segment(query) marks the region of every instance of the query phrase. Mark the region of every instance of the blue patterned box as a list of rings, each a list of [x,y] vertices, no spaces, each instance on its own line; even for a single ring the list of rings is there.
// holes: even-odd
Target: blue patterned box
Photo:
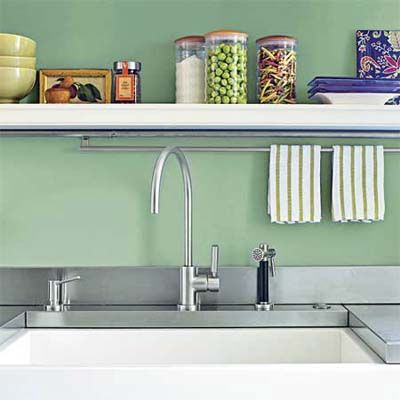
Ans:
[[[387,79],[400,79],[400,30],[358,30],[356,33],[357,57],[357,77],[362,78]],[[396,104],[400,104],[399,96],[395,101]]]

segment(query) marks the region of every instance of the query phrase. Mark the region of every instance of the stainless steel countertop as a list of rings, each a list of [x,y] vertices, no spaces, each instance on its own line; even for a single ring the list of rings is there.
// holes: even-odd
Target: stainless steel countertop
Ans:
[[[347,306],[347,309],[372,330],[377,335],[387,342],[400,342],[400,305],[357,305],[353,306]]]
[[[76,305],[67,307],[67,311],[60,313],[44,312],[40,306],[0,306],[0,344],[22,328],[141,328],[145,327],[160,328],[173,328],[196,327],[200,328],[217,327],[343,327],[349,326],[359,337],[387,363],[400,363],[400,305],[358,305],[346,306],[334,305],[328,310],[318,310],[309,305],[277,305],[272,312],[255,311],[251,305],[237,306],[205,306],[201,312],[178,312],[174,305],[158,306],[83,306]]]
[[[400,363],[400,305],[355,305],[345,307],[350,311],[349,320],[349,325],[358,336],[384,359],[388,363]]]

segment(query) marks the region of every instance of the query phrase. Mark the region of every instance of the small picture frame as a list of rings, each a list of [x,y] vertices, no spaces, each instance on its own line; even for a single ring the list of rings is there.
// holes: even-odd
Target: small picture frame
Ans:
[[[98,103],[111,103],[112,72],[108,69],[41,69],[39,75],[40,80],[39,87],[39,100],[40,104],[47,103],[93,104]]]

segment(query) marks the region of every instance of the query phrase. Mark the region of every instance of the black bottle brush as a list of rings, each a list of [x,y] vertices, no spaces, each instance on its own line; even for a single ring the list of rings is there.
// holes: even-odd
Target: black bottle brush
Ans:
[[[275,276],[275,259],[276,253],[275,249],[271,248],[266,244],[260,244],[259,247],[252,250],[252,259],[260,264],[257,270],[257,301],[255,306],[257,310],[264,311],[270,310],[274,307],[270,300],[270,288],[269,281],[270,273],[272,277]]]

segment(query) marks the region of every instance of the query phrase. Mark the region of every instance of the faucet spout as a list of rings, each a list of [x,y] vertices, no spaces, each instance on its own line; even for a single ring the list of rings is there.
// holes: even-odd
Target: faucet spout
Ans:
[[[151,190],[151,212],[155,214],[159,213],[160,193],[160,189],[163,171],[168,157],[172,154],[176,155],[182,175],[184,190],[184,263],[180,270],[180,302],[178,305],[178,310],[183,311],[195,311],[199,309],[199,293],[207,291],[219,291],[218,260],[219,249],[217,245],[212,246],[212,259],[210,273],[206,274],[198,272],[196,267],[193,266],[192,253],[192,184],[189,165],[183,152],[179,147],[169,146],[164,149],[160,154],[155,164],[152,177]]]
[[[192,184],[189,166],[188,162],[184,154],[180,148],[175,146],[167,146],[160,154],[155,164],[152,177],[151,190],[151,214],[158,214],[160,206],[160,191],[162,176],[166,162],[170,155],[174,154],[177,158],[182,175],[184,188],[184,267],[190,267],[193,265],[192,254]]]

